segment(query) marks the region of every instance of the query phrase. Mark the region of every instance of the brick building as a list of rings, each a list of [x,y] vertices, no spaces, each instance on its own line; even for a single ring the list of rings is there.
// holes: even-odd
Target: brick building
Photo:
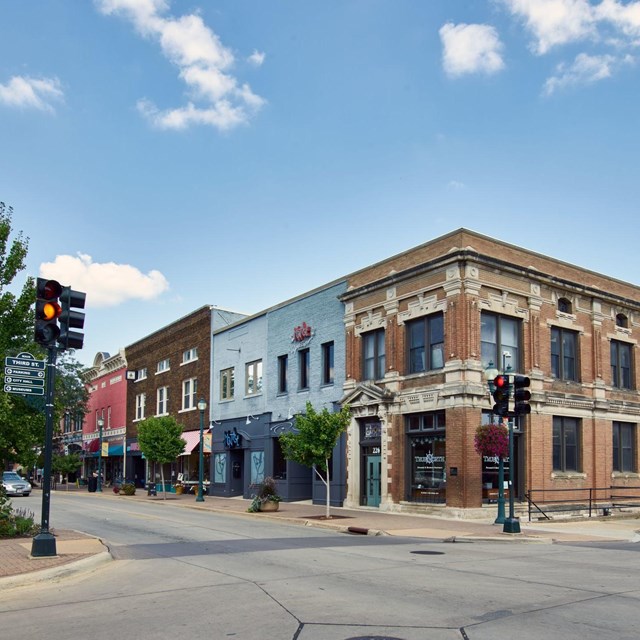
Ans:
[[[200,414],[196,404],[202,397],[209,405],[210,393],[211,350],[212,333],[215,328],[228,325],[243,315],[206,305],[132,344],[125,349],[130,377],[127,396],[127,432],[128,450],[131,462],[127,467],[127,479],[131,481],[154,480],[160,469],[147,469],[137,443],[137,423],[151,416],[173,416],[183,427],[183,436],[187,444],[183,455],[165,468],[165,481],[173,484],[181,473],[186,479],[198,477]],[[208,406],[204,423],[208,432],[210,419]],[[209,455],[204,469],[208,479]]]
[[[126,406],[127,390],[126,371],[127,363],[123,350],[112,356],[104,352],[97,353],[94,359],[93,366],[86,370],[83,376],[89,391],[88,409],[84,422],[82,435],[84,464],[83,474],[86,479],[99,468],[98,457],[101,456],[100,466],[105,480],[121,479],[126,474]],[[102,432],[98,426],[102,420]]]
[[[417,510],[435,503],[461,509],[476,508],[490,500],[497,486],[496,461],[481,458],[473,446],[476,427],[491,420],[491,402],[485,372],[492,363],[499,368],[506,366],[531,378],[531,415],[514,419],[514,459],[507,462],[516,498],[533,491],[540,502],[558,497],[552,490],[570,490],[563,497],[584,495],[583,490],[597,487],[603,500],[625,490],[610,487],[638,487],[638,421],[640,412],[638,340],[640,336],[640,288],[467,230],[463,228],[350,275],[346,292],[339,297],[345,305],[346,361],[345,402],[350,404],[354,416],[347,435],[347,506],[369,505],[388,510]]]

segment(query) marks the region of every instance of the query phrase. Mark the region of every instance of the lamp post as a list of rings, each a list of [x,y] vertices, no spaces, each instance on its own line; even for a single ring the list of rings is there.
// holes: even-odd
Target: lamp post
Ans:
[[[494,520],[494,524],[504,524],[505,520],[504,476],[504,461],[501,455],[498,460],[498,491],[497,504],[498,510],[496,519]],[[484,376],[489,388],[490,396],[494,391],[495,389],[493,381],[498,376],[499,372],[492,361],[490,361],[487,368],[485,369]],[[494,415],[492,411],[491,419],[493,424]]]
[[[99,455],[98,460],[98,472],[97,485],[96,492],[102,492],[102,444],[103,432],[104,420],[101,416],[97,421],[98,426],[99,430],[99,447],[98,451]]]
[[[196,500],[198,502],[204,502],[203,492],[204,464],[203,430],[204,424],[204,413],[207,407],[207,403],[204,399],[200,399],[197,404],[197,406],[200,412],[200,434],[199,441],[200,445],[199,456],[199,475],[198,494]]]

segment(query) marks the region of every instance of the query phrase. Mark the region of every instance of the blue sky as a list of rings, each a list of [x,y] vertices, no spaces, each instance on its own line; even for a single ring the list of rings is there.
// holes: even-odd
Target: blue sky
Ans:
[[[99,350],[112,353],[207,303],[251,314],[462,226],[633,283],[638,283],[640,105],[640,1],[604,0],[340,0],[317,2],[294,0],[32,0],[28,2],[0,1],[0,199],[14,208],[13,226],[29,237],[28,274],[50,276],[87,293],[86,346],[75,355],[89,365]]]

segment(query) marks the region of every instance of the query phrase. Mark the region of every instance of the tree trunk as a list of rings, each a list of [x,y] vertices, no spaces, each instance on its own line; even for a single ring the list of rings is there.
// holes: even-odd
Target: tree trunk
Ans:
[[[326,463],[326,518],[329,519],[330,517],[330,482],[329,465],[329,461],[327,458]]]

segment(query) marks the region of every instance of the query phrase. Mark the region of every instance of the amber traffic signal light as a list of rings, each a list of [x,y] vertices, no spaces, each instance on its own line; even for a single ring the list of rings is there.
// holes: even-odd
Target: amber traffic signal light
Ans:
[[[58,325],[58,319],[62,312],[62,309],[59,302],[59,297],[62,291],[61,285],[56,280],[49,280],[42,278],[37,278],[36,290],[35,326],[34,335],[36,343],[46,347],[54,347],[60,334],[60,329]]]

